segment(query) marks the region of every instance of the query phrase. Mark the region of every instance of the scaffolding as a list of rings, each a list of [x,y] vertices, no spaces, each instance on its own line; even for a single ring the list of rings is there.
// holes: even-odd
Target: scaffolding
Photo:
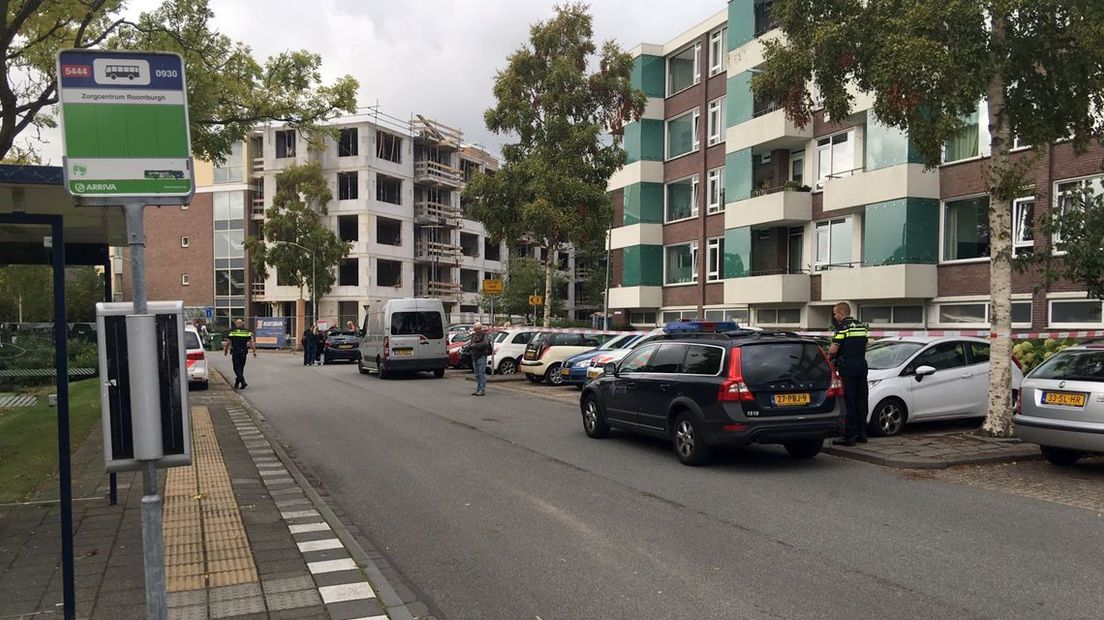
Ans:
[[[459,205],[459,193],[462,189],[464,179],[458,164],[460,150],[462,146],[462,132],[417,113],[410,120],[409,128],[414,150],[413,175],[415,194],[415,295],[421,297],[434,297],[442,300],[451,313],[452,305],[460,302],[462,291],[458,278],[462,253],[458,231],[462,224],[462,215]]]

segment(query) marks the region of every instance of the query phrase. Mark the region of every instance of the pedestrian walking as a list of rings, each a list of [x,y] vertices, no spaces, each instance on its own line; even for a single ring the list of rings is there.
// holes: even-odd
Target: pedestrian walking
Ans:
[[[223,342],[224,355],[231,355],[235,377],[234,389],[246,388],[247,384],[244,377],[244,370],[248,353],[251,348],[254,359],[256,355],[255,341],[252,333],[244,328],[244,322],[241,318],[234,321],[234,328]]]
[[[469,351],[476,380],[476,391],[471,394],[477,396],[484,396],[486,388],[486,374],[487,358],[491,352],[491,341],[483,326],[480,322],[476,322],[473,327],[473,331],[469,344]]]
[[[301,338],[301,343],[304,352],[303,365],[306,366],[313,364],[315,357],[316,337],[312,327],[308,327],[304,332]]]
[[[851,307],[847,302],[840,302],[834,307],[832,323],[835,331],[829,351],[829,357],[833,362],[843,382],[845,413],[845,427],[842,439],[833,442],[838,445],[849,446],[867,442],[866,429],[868,406],[868,385],[867,380],[868,368],[865,356],[869,333],[868,327],[851,316]]]

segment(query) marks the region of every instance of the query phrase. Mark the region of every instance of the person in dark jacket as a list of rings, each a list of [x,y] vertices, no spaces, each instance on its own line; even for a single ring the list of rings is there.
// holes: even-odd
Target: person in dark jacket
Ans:
[[[486,388],[486,374],[487,358],[491,352],[492,345],[487,333],[480,322],[476,322],[473,327],[472,336],[468,345],[476,380],[476,391],[471,394],[475,396],[484,396]]]
[[[303,365],[306,366],[313,364],[315,357],[315,351],[317,344],[317,340],[312,327],[308,327],[304,332],[301,339],[301,343],[303,347],[304,354]]]
[[[231,355],[235,377],[234,389],[243,389],[247,387],[244,375],[244,369],[248,353],[251,349],[254,359],[256,355],[255,341],[252,332],[246,330],[242,319],[237,319],[234,324],[234,328],[224,341],[224,355]]]
[[[851,316],[851,307],[847,302],[840,302],[833,308],[833,326],[836,330],[829,351],[829,356],[836,368],[842,380],[844,389],[845,419],[845,427],[842,439],[834,442],[839,445],[848,446],[867,442],[866,431],[868,404],[868,366],[865,357],[869,333],[868,327]]]

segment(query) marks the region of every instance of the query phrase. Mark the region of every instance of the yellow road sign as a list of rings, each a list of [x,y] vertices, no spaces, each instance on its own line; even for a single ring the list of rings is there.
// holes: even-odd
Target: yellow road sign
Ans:
[[[493,295],[497,295],[503,293],[504,284],[502,280],[492,279],[484,279],[482,286],[483,293]]]
[[[535,306],[539,306],[543,305],[543,297],[540,295],[529,295],[529,301],[530,305]]]

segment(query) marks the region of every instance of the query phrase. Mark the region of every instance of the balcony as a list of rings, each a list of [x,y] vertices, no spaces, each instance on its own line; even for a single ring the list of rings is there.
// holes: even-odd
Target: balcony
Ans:
[[[439,226],[456,227],[461,224],[462,212],[459,208],[449,204],[430,201],[415,202],[415,223],[424,226]]]
[[[811,192],[792,188],[779,187],[766,190],[757,190],[758,195],[726,205],[725,214],[725,228],[790,226],[811,222],[812,198]]]
[[[609,289],[609,308],[616,309],[658,308],[663,305],[662,286],[636,286],[634,287],[617,287]]]
[[[256,220],[263,220],[265,216],[265,202],[263,197],[253,197],[251,205],[251,219]]]
[[[879,266],[861,266],[834,268],[821,272],[822,300],[908,299],[925,299],[937,296],[937,267],[933,264],[898,264]]]
[[[414,162],[414,180],[416,184],[423,184],[451,188],[456,188],[460,186],[462,179],[461,171],[450,166],[429,160],[423,160]]]
[[[777,273],[724,279],[724,304],[806,303],[810,300],[810,276],[805,273]]]
[[[867,171],[858,170],[846,176],[832,177],[826,180],[823,187],[823,210],[827,212],[878,203],[906,197],[939,199],[940,193],[939,170],[925,172],[923,164],[903,164],[880,169]]]
[[[458,263],[461,255],[461,247],[449,243],[428,241],[423,240],[416,243],[415,252],[415,259],[420,262],[441,262]]]
[[[663,225],[656,223],[643,223],[612,228],[609,235],[608,248],[612,250],[641,245],[663,245]]]
[[[253,301],[263,301],[265,294],[265,286],[264,282],[252,282],[251,285],[250,291]]]
[[[454,301],[460,298],[462,294],[461,285],[458,283],[431,281],[416,281],[414,287],[415,297],[432,298]]]
[[[250,175],[253,177],[258,177],[263,175],[264,169],[264,157],[256,157],[252,159],[250,166]]]
[[[804,128],[798,128],[787,118],[784,110],[768,107],[757,112],[753,118],[729,128],[726,134],[726,152],[732,152],[754,147],[756,152],[764,152],[782,148],[791,149],[799,148],[812,138],[812,123],[807,124]]]

